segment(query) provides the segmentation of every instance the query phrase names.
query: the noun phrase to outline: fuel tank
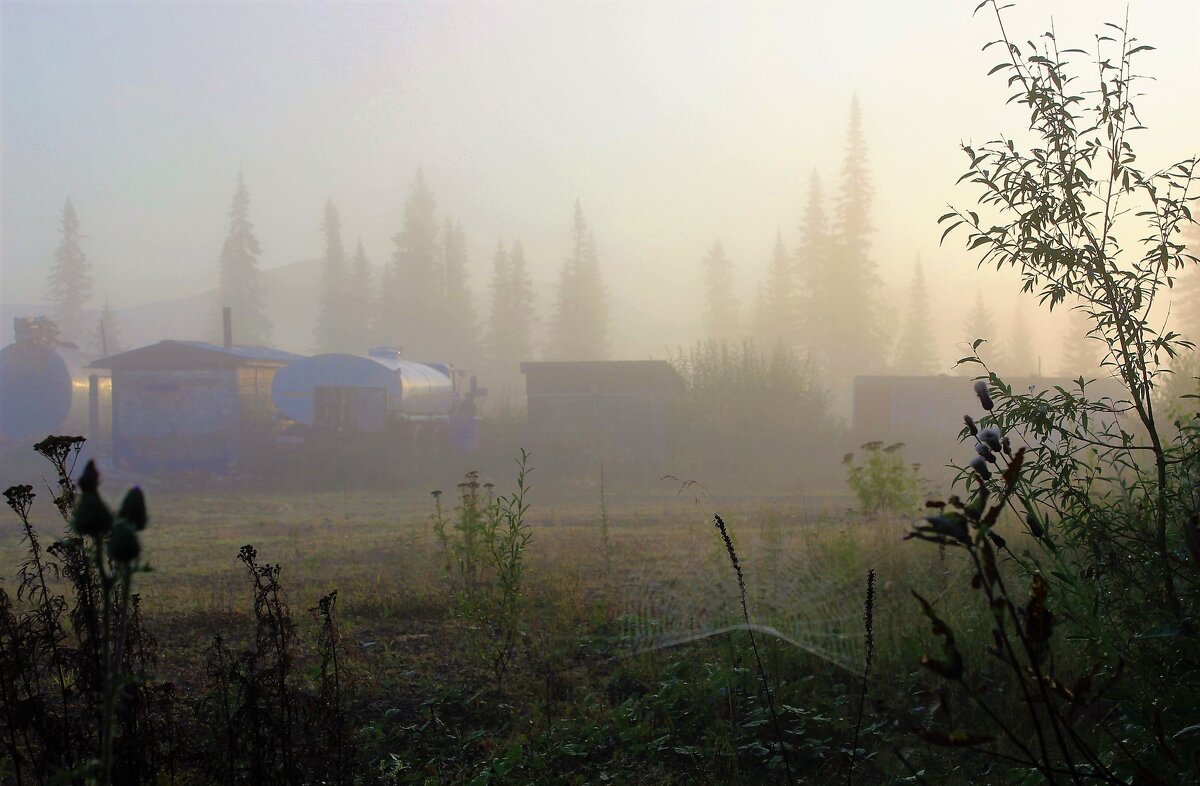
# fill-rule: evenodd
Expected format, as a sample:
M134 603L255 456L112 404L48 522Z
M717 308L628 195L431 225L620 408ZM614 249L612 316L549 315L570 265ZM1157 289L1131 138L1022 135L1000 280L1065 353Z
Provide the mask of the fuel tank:
M18 341L0 349L0 439L40 439L51 434L88 436L92 440L108 436L111 408L111 377L108 371L86 367L93 358L68 345L49 346L31 341Z

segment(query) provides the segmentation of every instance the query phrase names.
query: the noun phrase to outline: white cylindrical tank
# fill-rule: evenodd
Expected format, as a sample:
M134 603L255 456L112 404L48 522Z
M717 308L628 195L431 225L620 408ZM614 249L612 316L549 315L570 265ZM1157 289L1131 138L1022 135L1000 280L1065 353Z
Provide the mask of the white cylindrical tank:
M455 407L455 394L451 377L434 366L402 359L396 350L376 349L366 356L335 353L300 359L277 371L272 386L272 399L282 416L306 425L313 425L316 389L324 388L383 390L387 415L390 419L448 417Z

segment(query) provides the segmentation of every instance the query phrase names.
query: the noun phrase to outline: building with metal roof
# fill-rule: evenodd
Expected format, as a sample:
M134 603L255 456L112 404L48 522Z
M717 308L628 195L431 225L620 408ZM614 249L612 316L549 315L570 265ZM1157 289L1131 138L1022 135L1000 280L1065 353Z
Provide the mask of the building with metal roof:
M98 360L91 366L112 371L112 451L117 463L149 471L206 470L220 472L229 470L255 444L269 442L269 431L277 413L270 393L276 371L301 356L266 347L221 345L205 342L168 340Z

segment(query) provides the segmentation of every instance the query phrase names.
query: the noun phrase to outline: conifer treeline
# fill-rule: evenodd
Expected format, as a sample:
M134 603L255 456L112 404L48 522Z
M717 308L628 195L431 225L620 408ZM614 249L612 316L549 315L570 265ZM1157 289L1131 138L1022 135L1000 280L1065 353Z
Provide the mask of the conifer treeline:
M341 215L332 199L326 203L319 225L324 235L319 311L313 315L313 351L362 353L372 346L394 346L413 359L437 360L486 369L506 384L519 380L518 363L535 358L586 360L609 356L609 306L595 239L578 200L564 233L567 247L552 303L537 304L529 265L519 239L498 245L489 281L472 283L464 228L450 216L439 214L435 193L417 172L388 258L377 278L360 239L348 254ZM735 297L736 267L718 238L700 260L706 301L700 316L706 337L723 342L751 336L765 349L777 344L810 357L828 383L840 384L861 373L937 374L933 318L941 311L930 304L920 259L914 263L909 285L896 297L884 298L873 252L873 195L860 107L856 97L851 105L844 153L834 195L828 198L816 170L812 172L794 246L777 230L756 300L741 314ZM91 267L84 250L79 218L68 198L50 272L48 297L63 338L110 354L122 348L115 314L105 298L100 313L86 311L94 292ZM229 229L218 259L218 304L233 307L238 342L269 345L272 335L258 263L262 251L250 217L251 198L240 172L229 211ZM995 368L1005 374L1040 374L1041 364L1020 302L1011 309L991 304L979 293L958 339L988 338ZM1082 338L1078 319L1064 325L1058 372L1076 374L1098 364L1102 348ZM1199 334L1200 273L1180 279L1175 300L1180 327L1189 335ZM997 342L993 305L1001 312L1004 338ZM219 308L213 308L213 326L218 324Z
M469 262L463 226L450 217L439 218L435 195L419 171L405 206L403 227L393 238L394 249L377 289L372 288L370 267L360 240L353 262L346 262L341 235L341 217L331 200L326 207L322 226L326 239L315 350L322 352L362 352L372 345L394 346L413 359L446 360L462 365L485 365L506 382L514 381L518 364L539 354L556 359L585 360L607 357L607 307L594 237L577 200L570 228L571 249L562 267L555 307L550 317L548 341L541 351L534 345L538 311L532 279L520 240L498 246L493 264L487 316L480 320L468 274Z
M882 373L886 368L902 373L929 373L935 362L923 278L918 264L910 294L911 306L898 329L885 323L881 307L881 286L872 254L872 191L859 103L856 96L851 105L845 153L835 199L828 205L818 173L812 172L795 248L788 250L781 231L777 233L764 280L745 333L767 346L779 344L808 355L828 381L839 385L859 373ZM727 341L735 325L731 265L718 240L703 261L707 284L704 324L708 338Z
M702 322L706 339L721 342L750 337L765 349L778 345L809 357L827 382L841 387L857 374L929 375L948 369L938 364L934 318L941 312L931 304L921 259L914 261L910 283L894 296L884 297L873 253L873 195L860 107L856 97L851 104L846 143L836 194L828 199L816 170L811 174L795 247L789 250L782 232L777 232L750 318L739 323L733 287L735 267L718 238L702 258L699 271L706 285ZM1020 302L1004 310L1003 338L997 342L996 324L982 296L978 295L958 340L988 339L992 367L1006 374L1025 376L1043 372L1028 318ZM1095 357L1094 346L1079 347L1076 324L1066 325L1061 366L1078 367L1084 358Z

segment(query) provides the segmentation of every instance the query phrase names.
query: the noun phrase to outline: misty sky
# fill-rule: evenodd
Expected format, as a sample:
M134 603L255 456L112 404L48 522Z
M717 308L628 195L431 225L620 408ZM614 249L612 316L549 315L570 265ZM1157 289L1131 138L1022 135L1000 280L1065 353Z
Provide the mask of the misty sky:
M835 187L851 94L860 95L876 193L876 260L886 281L906 285L913 257L920 252L940 296L968 302L974 295L973 264L955 249L938 249L934 220L947 200L970 201L952 186L963 165L957 142L1018 130L1022 113L1002 106L1007 93L999 78L985 76L997 55L979 48L996 35L994 18L970 15L975 2L916 2L299 4L295 3L1 3L0 13L0 119L2 186L0 301L19 304L41 301L64 198L75 199L101 297L118 307L211 289L237 170L244 169L266 269L321 255L320 214L327 196L339 204L348 243L361 236L374 263L387 260L415 170L422 166L441 208L466 228L479 294L497 240L523 239L537 278L552 279L566 252L572 202L578 196L595 231L608 285L617 297L695 322L700 257L719 236L743 277L743 306L760 278L778 229L792 246L811 169ZM1134 35L1159 48L1141 59L1141 69L1158 77L1140 107L1151 132L1139 142L1145 167L1161 166L1200 150L1200 5L1193 0L1129 2ZM1024 40L1046 29L1052 15L1063 45L1089 47L1102 22L1124 17L1126 2L1079 1L1023 3L1009 18L1010 33Z

